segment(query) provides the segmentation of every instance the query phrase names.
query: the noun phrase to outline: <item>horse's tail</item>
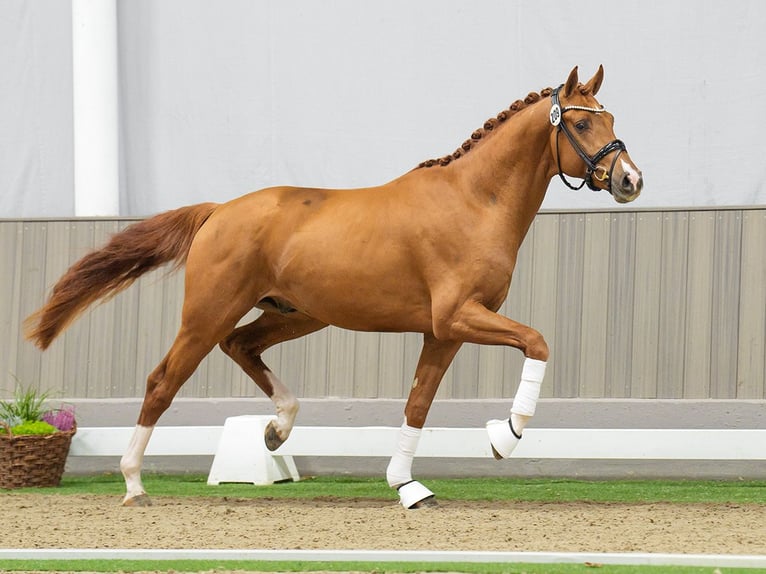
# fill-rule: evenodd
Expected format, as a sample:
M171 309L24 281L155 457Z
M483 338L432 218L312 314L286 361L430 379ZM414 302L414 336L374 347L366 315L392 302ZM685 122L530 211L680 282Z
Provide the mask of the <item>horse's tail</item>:
M46 304L25 320L25 336L44 351L57 336L89 306L100 299L108 299L129 286L142 275L168 262L175 262L174 271L184 264L195 235L218 205L214 203L205 203L172 210L133 224L113 236L106 246L88 254L71 266L55 285Z

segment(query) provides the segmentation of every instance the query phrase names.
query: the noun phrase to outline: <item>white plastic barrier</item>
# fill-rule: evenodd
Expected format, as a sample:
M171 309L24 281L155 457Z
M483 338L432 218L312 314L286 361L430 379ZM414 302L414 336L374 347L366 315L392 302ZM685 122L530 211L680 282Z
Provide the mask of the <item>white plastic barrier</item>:
M274 454L266 449L263 440L263 429L274 416L246 415L226 419L224 426L156 427L145 455L215 455L208 482L212 484L223 482L251 482L255 484L269 484L280 480L299 479L292 456L388 457L393 453L399 427L295 427L289 439ZM721 430L717 429L544 429L528 428L512 457L522 459L634 459L659 460L766 460L766 429ZM416 457L463 458L488 458L493 456L484 428L439 428L423 429ZM79 428L72 442L70 456L120 456L125 452L134 427Z

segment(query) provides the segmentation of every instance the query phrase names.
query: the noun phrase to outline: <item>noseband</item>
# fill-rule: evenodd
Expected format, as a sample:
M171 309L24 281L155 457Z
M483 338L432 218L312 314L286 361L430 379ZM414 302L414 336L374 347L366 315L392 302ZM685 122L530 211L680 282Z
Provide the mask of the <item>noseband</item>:
M593 192L602 190L595 185L593 178L605 184L607 189L611 194L611 177L613 169L620 154L627 149L621 140L616 139L606 144L592 157L587 154L576 140L563 119L563 114L570 110L579 110L598 114L606 111L604 107L595 108L580 106L571 106L561 107L559 99L559 92L563 85L553 90L551 97L552 104L549 117L551 124L557 127L556 142L556 154L558 174L567 187L573 190L580 190L586 183ZM559 150L559 135L563 131L573 148L587 166L585 177L582 183L578 186L572 185L566 178L561 168ZM603 158L617 150L608 171L598 164Z

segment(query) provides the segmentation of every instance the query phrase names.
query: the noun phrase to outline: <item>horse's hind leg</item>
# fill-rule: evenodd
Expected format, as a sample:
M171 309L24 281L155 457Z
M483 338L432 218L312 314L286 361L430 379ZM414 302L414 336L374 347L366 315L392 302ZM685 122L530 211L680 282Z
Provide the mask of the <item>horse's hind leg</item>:
M414 379L405 408L405 419L401 429L396 449L387 468L387 480L389 485L398 491L401 504L406 508L416 508L435 505L434 494L420 483L412 479L411 470L416 448L431 405L443 376L462 343L458 341L439 341L432 335L425 335L423 348L421 352Z
M220 344L221 349L242 367L259 387L274 403L278 420L270 422L266 429L264 439L268 450L276 450L288 437L292 429L298 410L298 401L294 395L263 362L261 356L264 351L273 345L300 337L324 328L326 324L295 311L282 313L266 311L253 322L236 329L227 336Z
M187 296L184 303L181 327L169 351L147 379L145 395L134 434L120 463L120 467L126 482L126 495L123 502L124 506L144 506L152 504L144 491L141 479L141 471L144 453L155 425L162 414L169 406L180 388L192 374L202 360L226 334L231 331L239 320L249 309L250 305L245 301L237 301L233 296L227 299L227 306L215 304L221 301L220 297L214 301L204 296L209 290L201 290L191 295L187 287Z
M205 331L200 324L197 330L185 322L167 354L147 379L146 392L135 430L127 449L120 462L120 468L126 481L126 494L122 504L126 506L149 506L151 502L144 490L141 479L141 471L144 453L154 428L161 414L168 408L179 389L191 375L201 361L212 349L220 337L213 331Z

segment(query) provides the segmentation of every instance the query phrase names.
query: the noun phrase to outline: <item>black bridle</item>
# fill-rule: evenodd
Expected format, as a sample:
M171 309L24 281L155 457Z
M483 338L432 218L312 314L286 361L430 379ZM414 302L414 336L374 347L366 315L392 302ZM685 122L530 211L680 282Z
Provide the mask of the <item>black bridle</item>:
M551 97L552 104L549 117L552 125L557 127L556 142L556 155L558 174L567 187L573 190L580 190L586 183L593 192L602 190L594 184L593 178L605 184L607 189L611 194L611 176L618 157L627 148L621 140L616 139L606 144L592 157L587 154L576 140L563 119L564 113L570 110L580 110L598 114L606 111L604 107L594 108L579 106L571 106L561 107L559 99L559 92L563 85L553 90ZM585 177L579 186L572 185L566 178L561 169L559 150L559 134L563 131L573 148L587 166ZM615 151L617 152L612 161L608 171L598 164L603 158ZM599 176L598 171L602 172Z

